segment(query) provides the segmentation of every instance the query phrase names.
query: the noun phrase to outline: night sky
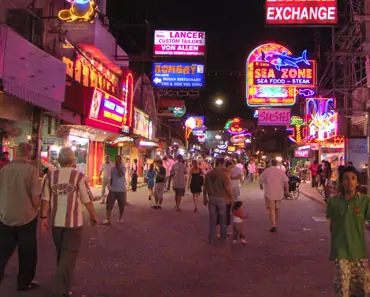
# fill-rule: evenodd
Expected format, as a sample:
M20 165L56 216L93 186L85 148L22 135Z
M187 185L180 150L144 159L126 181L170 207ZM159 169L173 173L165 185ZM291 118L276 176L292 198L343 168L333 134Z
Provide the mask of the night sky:
M233 116L238 116L247 119L252 117L252 111L247 107L245 97L245 61L247 56L255 47L266 42L274 41L285 45L298 55L306 48L309 52L309 58L319 58L319 71L325 64L325 52L329 49L330 41L327 34L331 30L326 28L321 29L282 27L265 27L264 22L264 0L237 0L216 2L201 0L176 1L172 0L132 0L118 1L108 0L107 15L111 21L112 33L117 37L122 48L129 54L140 54L139 46L144 52L145 48L145 28L124 27L123 24L132 24L143 23L146 19L154 29L205 30L206 34L207 49L206 66L208 74L206 80L206 88L202 91L200 99L193 99L187 100L188 111L199 114L204 113L207 117L207 125L210 129L216 126L222 127L227 119ZM211 99L221 95L229 102L227 108L219 112L214 116L216 111L212 108ZM150 75L151 63L147 63L146 72ZM149 50L152 55L152 47L153 33L151 37ZM320 39L314 38L320 34ZM316 46L320 43L321 47Z

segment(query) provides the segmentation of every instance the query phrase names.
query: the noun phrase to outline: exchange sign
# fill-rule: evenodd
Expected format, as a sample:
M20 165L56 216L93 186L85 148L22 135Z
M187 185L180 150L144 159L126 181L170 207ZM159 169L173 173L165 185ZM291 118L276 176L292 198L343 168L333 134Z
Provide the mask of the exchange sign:
M206 48L205 43L205 32L195 31L178 31L156 30L154 38L154 54L162 56L164 55L177 56L205 56L205 52Z
M266 24L277 25L334 25L338 23L337 0L266 0Z
M152 78L153 86L157 87L170 88L200 88L204 87L204 64L196 63L174 62L159 62L157 63L153 63Z

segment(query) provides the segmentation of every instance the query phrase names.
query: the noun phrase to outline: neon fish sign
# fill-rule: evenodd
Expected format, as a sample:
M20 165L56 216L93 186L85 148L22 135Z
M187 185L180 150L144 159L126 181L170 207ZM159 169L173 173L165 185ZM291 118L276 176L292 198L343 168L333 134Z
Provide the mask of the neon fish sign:
M295 104L296 97L299 92L299 88L305 89L316 86L316 62L307 59L307 50L303 51L300 56L294 56L292 52L287 48L281 45L274 43L268 43L258 47L252 51L248 57L246 64L247 70L247 79L246 83L247 93L247 105L252 106L290 106ZM303 91L307 95L312 92Z
M72 6L68 9L64 9L59 11L58 16L60 20L68 22L81 21L83 21L91 23L94 21L97 16L98 12L98 6L95 2L94 0L67 0L71 5Z

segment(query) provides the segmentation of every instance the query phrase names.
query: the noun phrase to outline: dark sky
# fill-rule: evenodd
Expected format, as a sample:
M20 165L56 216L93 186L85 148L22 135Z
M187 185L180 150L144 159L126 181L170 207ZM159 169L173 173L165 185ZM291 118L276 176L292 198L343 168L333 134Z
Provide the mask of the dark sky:
M283 44L299 55L305 49L309 49L309 58L315 58L317 51L315 44L315 33L328 31L328 29L315 30L311 28L269 27L264 27L264 0L234 0L226 1L192 0L183 1L167 0L108 0L107 15L111 21L113 34L117 36L120 41L121 47L129 53L138 53L137 48L133 44L132 40L145 50L145 28L122 28L122 24L131 24L142 23L146 20L151 23L153 29L206 30L207 53L206 64L208 75L206 79L206 89L202 91L200 99L187 100L188 111L199 113L204 112L207 117L207 125L212 126L216 124L222 126L228 117L239 116L247 119L251 117L252 111L247 107L245 97L245 60L250 51L257 46L266 42L273 41ZM210 107L210 100L216 97L220 93L228 100L228 108L218 113ZM330 40L321 37L322 48L330 44ZM146 67L150 71L150 64ZM149 51L152 55L152 47Z

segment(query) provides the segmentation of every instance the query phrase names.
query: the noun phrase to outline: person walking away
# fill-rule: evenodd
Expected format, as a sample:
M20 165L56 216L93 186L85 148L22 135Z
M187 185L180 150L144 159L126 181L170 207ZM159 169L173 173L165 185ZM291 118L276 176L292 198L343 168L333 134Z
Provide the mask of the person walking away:
M125 174L127 187L126 186L127 190L129 190L131 183L131 176L129 168L131 168L130 165L130 159L128 158L126 158L125 165L126 170Z
M339 297L366 297L370 292L370 278L369 265L365 237L364 233L366 221L370 221L370 197L356 191L359 184L359 173L354 167L350 166L345 168L340 172L339 179L340 190L339 195L328 198L326 216L330 223L331 242L329 259L334 262L335 268L334 293Z
M101 200L101 204L105 204L106 202L106 197L105 195L107 188L109 192L109 188L111 180L111 171L114 166L110 159L110 156L106 155L105 157L105 161L102 165L100 170L100 174L99 174L102 184Z
M243 172L240 168L236 166L235 161L230 167L230 175L232 188L234 196L234 201L238 201L240 196L240 192L241 184L243 181L244 174Z
M155 203L155 205L151 207L154 209L162 209L163 198L166 184L165 182L166 178L166 170L164 166L163 167L163 162L162 160L158 160L156 166L157 164L156 171L156 179L154 191Z
M189 188L193 196L194 212L197 212L197 208L199 197L202 191L203 181L203 177L201 169L198 167L198 163L197 160L193 160L192 163L192 167L190 171L190 173Z
M146 174L146 179L148 190L149 200L152 200L154 186L155 184L156 172L154 169L154 164L150 164L149 169Z
M241 168L242 174L242 178L241 183L245 182L244 181L245 174L246 172L244 166L241 162L240 159L238 159L234 162L233 160L233 165L239 168L240 170Z
M243 244L247 244L246 238L244 234L243 225L243 220L248 218L248 216L243 213L243 202L241 201L236 201L233 206L233 243L236 244L238 239Z
M310 173L311 171L311 180L312 186L313 188L318 186L318 174L319 166L317 161L315 160L313 164L309 167Z
M39 285L34 280L37 262L37 241L36 237L37 221L37 216L39 211L40 205L41 186L37 169L30 163L33 148L31 144L27 143L20 143L17 149L16 160L7 165L0 170L0 285L4 276L4 272L8 262L17 247L18 253L19 269L17 279L17 291L27 291L38 287Z
M209 210L209 233L208 240L210 244L214 244L216 239L216 234L217 214L219 215L221 239L224 242L226 242L227 232L226 219L226 205L233 202L233 197L230 179L225 169L225 162L223 158L221 158L216 160L216 167L212 170L206 175L203 190L203 199L204 205L208 206Z
M256 165L254 161L252 159L250 162L249 160L248 168L249 180L252 184L254 181L254 179L256 171Z
M123 222L122 217L123 219L124 210L127 199L126 185L125 172L126 169L122 163L122 159L121 156L115 156L115 167L112 168L111 175L111 184L109 192L107 199L106 210L106 219L103 220L103 225L111 225L111 214L116 201L118 205L119 209L119 217L118 224Z
M9 154L8 152L3 152L2 154L2 158L0 160L0 169L9 164L10 163Z
M166 181L166 191L170 191L171 187L171 183L173 179L173 175L171 174L172 170L172 167L174 164L175 163L172 157L171 156L167 159L166 164L167 164L166 169L166 176L167 174Z
M94 206L92 201L93 197L86 178L83 173L79 172L73 168L75 158L73 150L69 147L65 147L60 150L58 160L61 168L55 171L48 173L43 182L43 190L40 219L41 229L43 232L47 232L50 224L52 232L53 241L56 249L57 257L57 268L54 289L55 293L54 297L66 297L70 295L73 275L75 268L77 259L81 244L83 224L83 206L86 208L90 216L90 221L95 224L98 220L96 216Z
M134 164L132 165L131 174L131 187L133 192L136 192L137 188L138 178L138 160L136 159L134 159Z
M177 157L177 163L173 165L171 173L173 176L173 188L175 192L175 196L176 210L181 212L180 207L182 198L185 194L186 182L186 176L188 172L187 168L183 161L183 157L179 154Z
M289 192L288 178L286 174L282 170L277 167L277 162L274 158L271 162L271 166L265 169L260 176L260 188L264 189L265 203L268 210L270 220L271 224L270 232L276 232L277 228L277 222L279 219L280 212L281 202L285 195L285 193Z

